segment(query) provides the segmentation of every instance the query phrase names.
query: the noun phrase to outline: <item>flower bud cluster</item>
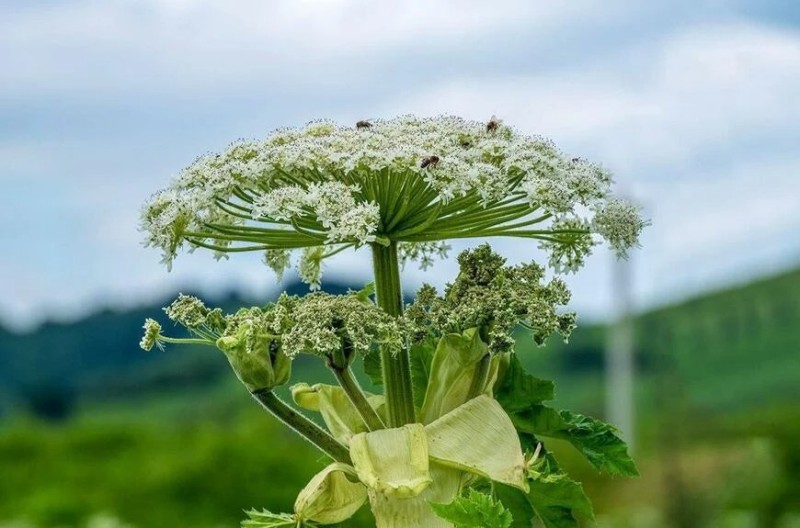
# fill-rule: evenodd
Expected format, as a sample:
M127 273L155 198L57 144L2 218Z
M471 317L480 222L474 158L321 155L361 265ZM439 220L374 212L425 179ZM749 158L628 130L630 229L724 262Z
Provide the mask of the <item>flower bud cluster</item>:
M544 268L533 263L510 267L504 265L506 260L492 251L489 245L485 244L475 249L462 252L458 257L460 272L455 281L447 286L441 298L432 286L425 286L419 291L415 302L408 307L406 314L411 326L417 331L417 338L422 337L429 327L440 333L461 332L469 328L478 328L493 354L513 351L514 341L511 334L517 324L522 324L531 330L534 341L541 345L551 333L559 332L566 340L575 326L575 315L571 313L559 313L559 307L569 302L570 293L562 280L556 278L544 283Z
M160 340L162 327L158 322L151 318L147 318L143 326L144 334L139 343L140 348L146 351L150 351L154 346L158 346L161 349L163 349L163 345Z
M300 297L283 293L275 303L262 307L242 308L233 314L223 315L219 308L210 309L198 298L182 294L164 311L172 321L185 327L196 339L177 339L163 336L161 325L153 319L147 319L144 326L145 333L139 345L147 351L156 346L163 348L163 343L181 343L214 345L224 351L240 379L248 378L249 383L268 371L269 380L285 382L288 378L275 378L276 372L288 376L288 366L291 359L302 353L321 356L341 367L347 366L357 354L366 354L377 345L382 345L391 351L398 351L406 342L406 330L402 321L388 315L369 299L369 290L341 295L333 295L319 292Z
M343 352L345 361L349 362L357 354L367 354L376 344L384 345L390 350L399 350L405 342L404 331L399 321L384 312L363 295L353 292L343 295L334 295L320 292L310 294L296 300L290 315L291 324L283 336L284 349L290 358L303 352L330 358Z

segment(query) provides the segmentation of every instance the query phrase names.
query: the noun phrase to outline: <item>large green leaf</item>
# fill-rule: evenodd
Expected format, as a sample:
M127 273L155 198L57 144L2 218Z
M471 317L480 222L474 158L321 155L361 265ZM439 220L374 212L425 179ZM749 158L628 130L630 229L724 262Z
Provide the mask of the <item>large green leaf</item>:
M509 528L531 528L535 513L527 494L517 488L497 483L494 483L494 493L496 497L506 508L512 514L512 523Z
M554 398L555 387L553 381L543 380L526 373L516 354L509 354L506 367L501 381L495 389L495 397L509 413L524 410L532 406Z
M471 489L467 496L459 497L449 504L431 504L432 509L440 517L453 524L455 528L513 528L513 515L506 509L502 503L495 500L490 496Z
M530 489L529 498L534 510L546 528L577 528L581 519L594 520L592 506L579 483L570 479L564 473L543 476L537 475L529 480Z
M627 451L627 446L618 435L618 431L613 426L602 421L566 411L559 411L543 405L535 405L527 410L510 414L513 422L519 432L566 440L576 447L595 468L616 476L638 476L638 471Z
M561 417L570 425L566 437L576 448L580 450L590 463L598 469L611 475L626 476L638 476L639 474L634 462L628 453L626 444L618 435L618 431L613 425L585 416L567 411L561 411Z
M495 483L494 488L495 496L512 515L513 521L510 528L531 528L534 517L539 517L546 528L578 528L580 520L593 520L594 516L591 504L579 483L570 479L563 473L546 474L536 471L532 471L528 481L531 490L527 494L516 488ZM536 466L540 469L544 468L542 461Z
M555 409L539 404L530 407L524 411L509 413L516 427L520 431L540 436L559 437L569 429L569 424L564 421L560 413Z
M423 404L429 381L431 370L431 366L433 359L436 345L433 339L428 339L420 343L411 346L409 351L411 375L414 398L414 403L417 408L421 408Z

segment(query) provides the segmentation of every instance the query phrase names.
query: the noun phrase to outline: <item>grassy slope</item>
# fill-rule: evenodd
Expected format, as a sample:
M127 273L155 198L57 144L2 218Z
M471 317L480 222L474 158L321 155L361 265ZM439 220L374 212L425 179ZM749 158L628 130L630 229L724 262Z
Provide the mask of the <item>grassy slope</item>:
M700 412L740 412L758 407L778 404L792 398L800 400L800 326L800 269L771 278L714 293L643 314L635 320L638 375L637 381L640 403L645 410L665 399ZM567 346L553 340L543 349L536 349L522 336L518 341L521 355L530 368L544 377L551 377L559 382L560 400L566 405L597 413L602 411L604 350L608 327L591 326L578 329Z

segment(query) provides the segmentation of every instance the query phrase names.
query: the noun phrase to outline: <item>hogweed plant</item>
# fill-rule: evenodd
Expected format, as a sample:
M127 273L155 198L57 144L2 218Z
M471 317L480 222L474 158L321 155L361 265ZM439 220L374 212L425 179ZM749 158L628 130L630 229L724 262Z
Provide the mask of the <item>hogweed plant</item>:
M431 286L423 286L412 305L404 306L399 269L409 259L425 267L448 252L448 240L512 237L536 243L548 256L548 265L557 273L577 271L595 246L604 241L622 257L634 246L645 223L636 207L611 195L612 176L600 166L562 153L546 138L524 136L495 118L484 124L453 117L417 118L409 116L383 121L361 121L351 128L320 120L298 129L280 129L261 141L237 141L223 153L201 156L144 206L141 222L147 245L159 248L168 267L181 250L209 249L218 257L256 250L279 276L295 261L299 276L317 291L324 260L350 248L370 250L375 279L361 291L336 296L316 291L301 297L282 294L275 303L243 309L228 316L193 297L182 295L165 311L170 319L188 330L190 338L166 337L155 320L147 320L141 346L146 350L169 343L206 344L221 349L242 384L263 407L330 458L330 463L299 492L292 514L250 511L242 527L312 526L342 523L368 502L378 527L530 527L537 516L546 527L570 527L592 516L592 508L579 483L566 476L547 447L546 438L569 441L596 468L611 475L632 476L638 472L615 428L600 421L546 405L554 396L554 384L526 373L514 352L514 331L523 326L538 345L556 332L566 339L575 326L575 315L562 310L571 297L562 279L547 279L545 267L535 263L512 266L485 244L458 256L459 274L441 295ZM273 389L290 382L293 361L300 353L318 357L333 373L339 385L296 383L290 388L294 406L278 397ZM360 364L383 394L364 392L352 370ZM325 427L306 417L318 413Z

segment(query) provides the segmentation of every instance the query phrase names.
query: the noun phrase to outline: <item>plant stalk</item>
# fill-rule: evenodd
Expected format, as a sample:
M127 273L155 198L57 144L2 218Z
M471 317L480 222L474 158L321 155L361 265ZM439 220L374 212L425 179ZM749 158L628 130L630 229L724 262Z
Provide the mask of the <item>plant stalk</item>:
M409 353L407 348L403 348L398 352L394 353L384 348L381 353L382 374L385 390L387 414L390 427L399 427L416 421L411 380ZM397 242L393 241L387 246L372 244L375 285L378 306L391 316L400 317L403 312L403 304L400 280Z
M250 393L266 410L313 445L336 461L352 465L348 449L335 439L331 435L309 419L289 406L269 389L262 389Z
M340 385L366 424L370 431L384 429L385 425L375 410L370 404L365 395L358 382L352 374L352 370L348 367L341 369L332 367L331 369Z

